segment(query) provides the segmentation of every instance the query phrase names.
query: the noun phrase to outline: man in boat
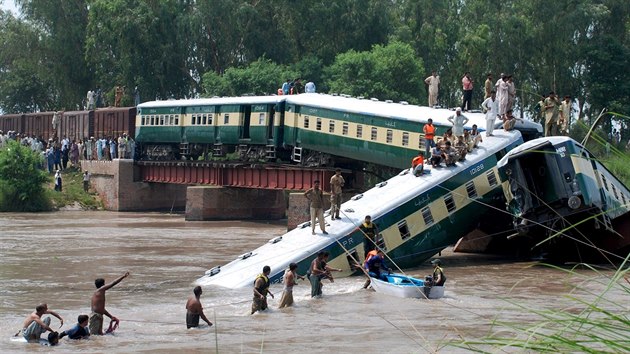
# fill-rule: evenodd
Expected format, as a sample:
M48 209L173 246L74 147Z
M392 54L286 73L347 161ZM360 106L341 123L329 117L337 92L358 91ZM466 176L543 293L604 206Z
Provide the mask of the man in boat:
M431 261L431 263L434 267L433 278L433 285L436 286L443 286L446 280L446 278L444 275L443 270L441 267L441 263L440 259L435 259Z
M263 268L263 272L258 275L254 283L254 287L253 292L254 294L252 306L252 310L251 315L258 311L262 311L267 309L267 293L274 299L274 295L269 291L270 282L268 277L270 273L270 267L266 265Z
M371 251L375 249L376 237L378 234L378 227L371 220L371 215L366 215L363 223L359 227L361 231L364 235L364 250L366 255Z
M39 341L41 335L47 331L54 333L56 332L50 327L51 318L47 317L42 320L42 315L49 314L58 318L63 326L63 318L55 312L48 309L47 304L44 303L37 306L34 312L27 316L23 324L23 329L17 334L21 334L28 341Z
M418 155L412 159L412 170L413 174L417 177L423 174L424 160L424 156L422 151L419 151Z
M393 270L385 264L385 258L383 250L378 250L376 254L368 259L367 259L365 263L365 267L368 272L369 276L382 280L386 280L385 274L381 273L383 269L389 273ZM365 285L364 283L364 289L369 285L369 278Z
M126 273L109 284L105 284L105 280L102 278L95 279L95 285L97 289L93 294L91 301L91 306L92 312L89 319L89 327L91 335L103 335L103 315L108 316L113 321L118 322L117 318L113 316L106 310L105 305L106 299L105 295L106 291L121 282L125 278L131 273L127 272Z
M189 298L186 304L186 311L187 309L186 318L186 324L188 329L199 326L199 318L203 319L209 326L213 325L207 318L204 313L202 305L200 301L200 297L202 293L202 289L201 286L196 286L193 290L194 295Z

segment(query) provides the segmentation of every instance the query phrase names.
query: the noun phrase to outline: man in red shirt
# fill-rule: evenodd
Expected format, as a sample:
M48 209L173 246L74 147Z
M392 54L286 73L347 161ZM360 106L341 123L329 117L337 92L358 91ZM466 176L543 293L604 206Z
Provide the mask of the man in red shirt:
M473 81L469 74L469 72L465 72L465 74L463 78L462 77L463 93L463 102L461 108L462 110L467 111L471 109L471 103L473 88Z
M423 171L424 159L423 153L424 152L420 151L417 156L412 159L412 169L414 176L418 177L418 176L422 175Z
M429 118L427 123L424 125L423 129L425 140L425 156L429 156L430 149L435 146L434 135L435 137L435 127L431 118Z

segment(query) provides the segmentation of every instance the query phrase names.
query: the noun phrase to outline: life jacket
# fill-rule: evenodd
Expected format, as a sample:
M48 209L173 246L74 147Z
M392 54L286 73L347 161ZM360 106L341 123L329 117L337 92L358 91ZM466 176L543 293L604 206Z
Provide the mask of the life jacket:
M361 227L365 234L372 237L375 236L376 232L376 225L372 222L369 223L363 222Z
M434 139L435 131L435 127L433 124L429 125L430 124L425 124L423 128L423 130L425 134L425 139Z
M264 296L266 296L270 283L268 277L261 273L256 278L254 282L254 287L255 285L257 280L261 278L265 281L264 282L262 286L258 288L256 288L257 291Z
M372 250L367 253L364 263L365 266L369 260L373 257L377 255L378 251L376 250Z
M422 165L424 162L424 157L420 155L419 155L415 157L414 157L412 161L412 167L414 167L414 168L419 165Z

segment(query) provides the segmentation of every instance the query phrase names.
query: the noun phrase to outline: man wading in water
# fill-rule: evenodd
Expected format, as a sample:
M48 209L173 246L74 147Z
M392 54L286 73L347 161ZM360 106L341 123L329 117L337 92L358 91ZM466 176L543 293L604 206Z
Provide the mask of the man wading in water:
M194 295L189 298L186 304L187 313L186 314L186 324L188 329L195 327L199 327L199 318L203 319L209 326L213 325L207 318L204 313L202 305L200 301L200 297L202 293L202 289L200 286L196 286L193 290Z
M94 293L91 300L91 306L92 312L89 319L89 329L91 335L103 335L103 315L107 316L114 321L118 321L118 319L110 314L105 308L105 304L106 300L105 296L105 292L120 282L131 274L127 272L125 274L109 284L105 285L105 281L102 277L95 280L95 285L97 289Z

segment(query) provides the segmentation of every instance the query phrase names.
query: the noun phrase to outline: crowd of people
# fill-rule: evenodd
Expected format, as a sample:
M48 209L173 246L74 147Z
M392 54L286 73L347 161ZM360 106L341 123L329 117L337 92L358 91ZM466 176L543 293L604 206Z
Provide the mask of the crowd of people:
M277 91L277 95L290 95L304 93L316 93L316 88L315 84L311 81L307 82L304 86L302 83L302 78L297 77L299 78L293 79L295 80L287 79Z

